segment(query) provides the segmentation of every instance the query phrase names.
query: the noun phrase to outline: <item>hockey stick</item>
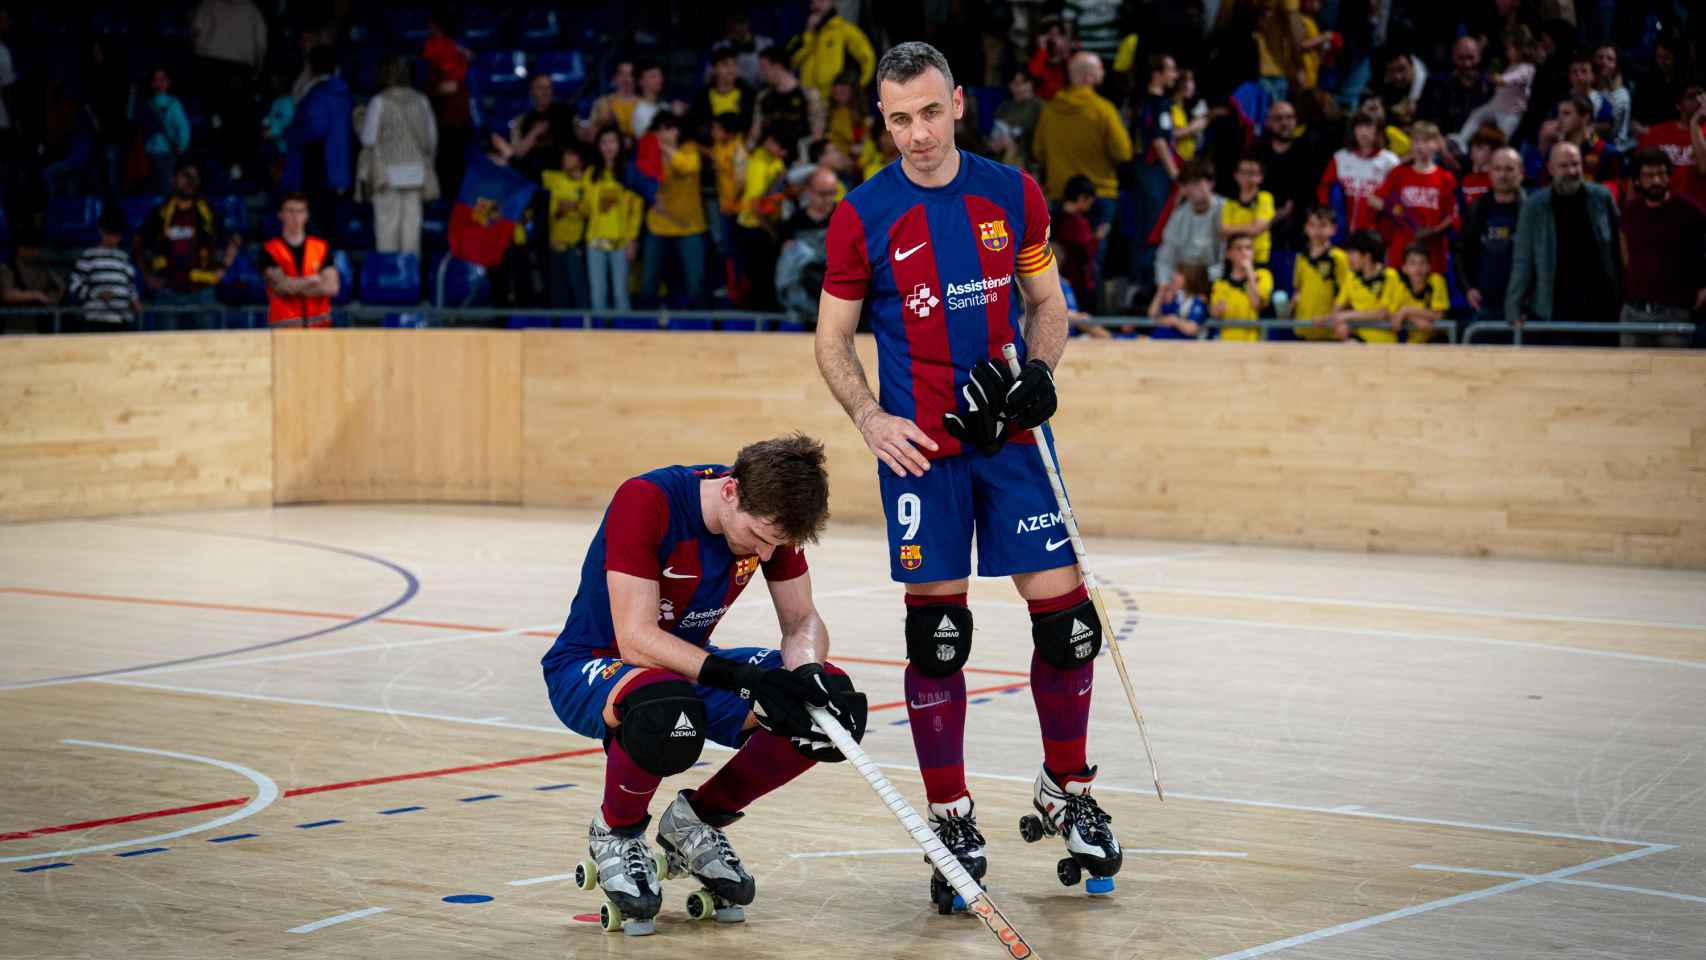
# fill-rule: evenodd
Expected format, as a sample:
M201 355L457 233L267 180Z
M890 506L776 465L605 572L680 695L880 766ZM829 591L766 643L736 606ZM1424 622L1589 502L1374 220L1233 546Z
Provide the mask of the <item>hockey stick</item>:
M1039 956L1011 924L989 896L961 865L919 815L832 715L825 709L808 705L807 709L816 724L869 784L922 849L931 863L969 908L1000 941L1008 956L1017 960Z
M1067 531L1084 584L1098 616L1103 633L1110 645L1111 655L1136 723L1150 767L1158 800L1164 801L1164 794L1143 718L1127 668L1102 597L1099 583L1090 567L1081 535L1054 461L1053 450L1041 424L1031 429L1038 454L1046 471L1059 512ZM1006 343L1001 350L1012 375L1017 379L1022 373L1014 343Z

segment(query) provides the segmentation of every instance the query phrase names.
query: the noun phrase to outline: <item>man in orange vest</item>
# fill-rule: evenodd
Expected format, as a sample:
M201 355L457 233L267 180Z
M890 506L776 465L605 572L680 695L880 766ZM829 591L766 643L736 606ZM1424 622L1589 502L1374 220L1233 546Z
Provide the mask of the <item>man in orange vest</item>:
M332 254L327 241L306 234L309 212L307 197L301 193L289 193L282 199L279 214L283 234L269 241L264 248L271 261L264 271L269 301L268 321L270 325L290 325L326 327L331 326L331 300L340 291L340 277L332 262Z

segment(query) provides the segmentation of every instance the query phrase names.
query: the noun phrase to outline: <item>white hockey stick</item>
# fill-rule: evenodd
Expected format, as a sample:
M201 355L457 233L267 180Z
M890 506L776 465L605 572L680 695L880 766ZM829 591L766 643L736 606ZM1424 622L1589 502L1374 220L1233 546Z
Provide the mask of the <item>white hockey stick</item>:
M1067 531L1084 584L1098 616L1103 634L1110 647L1110 653L1133 714L1150 767L1158 800L1164 801L1164 794L1143 718L1128 671L1102 597L1099 582L1090 568L1082 538L1056 466L1051 445L1041 425L1031 429L1038 454L1046 471L1060 515ZM1015 345L1007 342L1001 350L1012 375L1017 379L1022 374Z
M982 888L945 847L926 823L832 715L825 709L808 705L807 709L814 721L846 759L864 778L921 848L931 863L969 908L1000 941L1008 956L1017 960L1039 956L1011 924Z

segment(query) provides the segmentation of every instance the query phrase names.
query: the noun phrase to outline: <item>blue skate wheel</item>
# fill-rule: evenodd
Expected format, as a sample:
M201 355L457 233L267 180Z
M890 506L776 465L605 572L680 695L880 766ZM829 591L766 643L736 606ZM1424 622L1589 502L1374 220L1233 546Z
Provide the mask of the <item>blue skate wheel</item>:
M955 912L962 912L967 909L966 905L961 895L955 894L952 900L952 907Z
M1116 886L1112 877L1093 877L1086 878L1085 885L1086 892L1091 895L1107 895L1113 893Z

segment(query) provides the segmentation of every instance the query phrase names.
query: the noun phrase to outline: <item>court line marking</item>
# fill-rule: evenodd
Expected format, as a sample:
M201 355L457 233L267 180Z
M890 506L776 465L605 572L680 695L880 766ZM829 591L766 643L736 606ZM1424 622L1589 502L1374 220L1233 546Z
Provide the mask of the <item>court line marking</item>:
M389 909L382 907L370 907L329 917L289 929L286 933L297 934L304 934L311 933L326 927L385 912Z
M147 676L309 659L453 643L474 639L505 639L520 635L534 635L553 624L509 628L478 628L473 631L445 636L299 652L208 663L191 664L138 671L131 676Z
M0 858L0 864L89 853L160 842L215 829L251 816L270 806L280 795L278 787L272 779L248 767L222 760L193 754L89 740L63 739L64 744L152 755L211 765L237 773L249 779L256 786L256 794L241 809L211 821L163 834L65 850L13 856Z
M1697 896L1621 884L1565 879L1545 880L1550 884L1591 888L1631 893L1706 904L1706 897ZM1483 876L1522 879L1538 877L1535 875L1518 872L1490 870L1475 868L1418 863L1411 865L1413 869L1436 872L1457 873Z
M1487 898L1608 866L1637 859L1675 847L1671 845L1650 845L1642 848L1533 876L1420 904L1290 937L1218 956L1213 960L1246 960L1351 932L1461 904Z

